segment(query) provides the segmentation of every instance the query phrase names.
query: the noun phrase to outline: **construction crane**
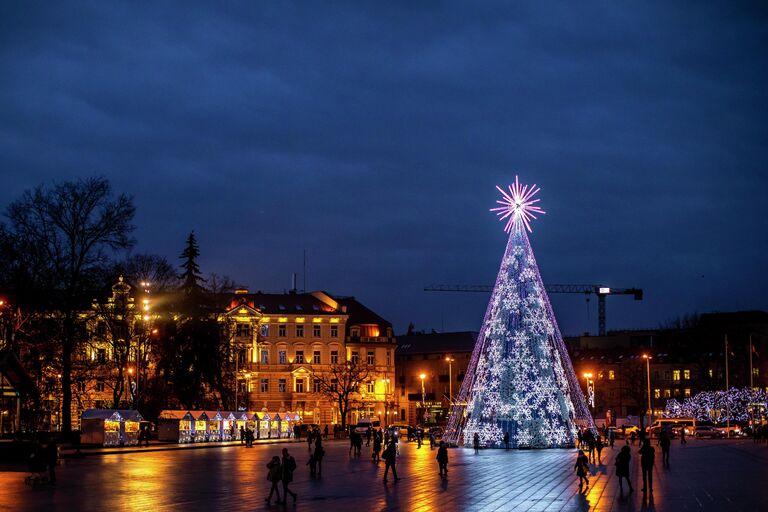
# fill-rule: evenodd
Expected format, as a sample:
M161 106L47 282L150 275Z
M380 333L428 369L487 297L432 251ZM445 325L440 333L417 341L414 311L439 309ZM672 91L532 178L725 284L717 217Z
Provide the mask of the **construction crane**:
M598 313L599 335L606 336L606 297L610 295L634 295L634 300L638 301L643 299L643 290L636 288L613 288L603 285L559 284L544 284L545 288L548 293L558 293L581 294L588 295L595 294L598 298ZM489 293L493 290L493 286L483 285L444 285L440 284L426 286L423 291L436 292L474 292Z

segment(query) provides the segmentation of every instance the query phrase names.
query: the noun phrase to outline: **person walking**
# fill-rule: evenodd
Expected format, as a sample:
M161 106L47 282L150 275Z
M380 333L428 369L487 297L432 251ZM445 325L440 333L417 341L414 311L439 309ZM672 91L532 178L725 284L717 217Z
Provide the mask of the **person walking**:
M596 438L595 443L595 448L597 459L597 461L598 465L602 465L601 458L601 452L604 447L603 440L602 436L598 435Z
M479 453L480 443L479 433L475 432L473 437L473 441L474 453L477 454Z
M506 432L504 433L503 442L507 451L509 450L509 443L510 439L509 432Z
M613 449L614 447L615 435L615 431L612 427L608 432L608 437L610 448Z
M378 464L380 460L380 454L382 443L382 436L381 431L375 435L373 442L372 458L374 463Z
M447 477L448 452L446 443L441 440L439 446L436 458L439 466L439 473L441 477Z
M372 435L372 430L370 426L368 426L366 430L366 447L370 446L371 439Z
M658 444L661 448L662 454L662 463L664 467L669 467L669 459L671 444L671 440L667 430L661 430L659 437Z
M318 432L316 438L314 455L317 465L317 470L318 468L317 476L319 479L322 475L322 461L324 457L325 453L322 443L321 437Z
M308 453L309 452L311 452L314 435L314 431L312 429L308 429L307 434Z
M417 449L420 449L422 445L423 430L419 430L421 431L416 432L417 444Z
M265 498L266 504L270 504L273 494L276 494L278 504L282 503L281 502L280 494L278 485L282 479L282 468L279 456L273 456L272 460L265 466L268 468L267 479L271 483L270 494Z
M390 442L383 454L383 456L385 463L385 471L383 481L385 484L387 481L387 475L391 467L392 472L395 482L400 480L397 475L396 466L396 460L397 456L396 449L394 442Z
M324 437L327 441L328 438L329 432L329 430L327 423L324 427Z
M241 425L239 430L241 445L245 445L245 430L244 426Z
M616 475L619 481L620 493L623 494L622 479L626 479L630 493L634 492L629 476L631 456L630 446L624 445L617 456L615 461L616 469Z
M596 441L594 435L590 429L585 434L586 441L588 449L588 453L589 455L588 459L590 463L594 463L595 459Z
M49 484L56 484L56 477L55 468L58 462L58 448L56 442L55 437L52 436L49 441L46 447L45 453L45 457L46 463L48 467L49 477Z
M641 456L641 466L644 486L642 490L645 493L653 493L652 473L655 461L655 451L650 442L650 438L644 438L642 442L642 446L639 452Z
M630 435L630 443L633 447L635 444L636 436L636 432L633 430Z
M288 486L293 480L293 474L297 466L294 458L289 453L287 448L283 448L282 451L283 456L281 464L282 468L283 503L287 505L287 498L289 494L292 496L294 504L296 502L297 494L290 490Z
M687 444L686 437L686 428L684 427L680 429L680 444Z
M574 468L579 479L579 488L581 489L584 484L586 484L585 491L589 484L588 476L589 472L589 461L583 450L579 450Z

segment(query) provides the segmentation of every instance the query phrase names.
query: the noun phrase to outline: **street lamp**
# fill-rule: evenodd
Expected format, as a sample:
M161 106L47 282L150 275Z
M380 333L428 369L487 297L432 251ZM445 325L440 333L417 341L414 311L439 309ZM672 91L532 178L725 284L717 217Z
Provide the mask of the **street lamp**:
M424 381L426 377L426 373L420 373L419 377L421 381L422 397L422 424L426 423L426 411L425 396L425 392Z
M590 372L588 372L583 374L586 380L587 384L587 390L588 404L592 407L593 411L593 416L596 408L595 405L595 390L594 381L592 380L593 374Z
M453 400L452 397L452 363L456 360L452 357L448 356L444 359L448 362L449 370L449 405L452 405Z
M646 360L647 374L647 387L648 405L649 427L652 420L651 398L650 375L650 359L652 359L652 356L643 353L642 358Z

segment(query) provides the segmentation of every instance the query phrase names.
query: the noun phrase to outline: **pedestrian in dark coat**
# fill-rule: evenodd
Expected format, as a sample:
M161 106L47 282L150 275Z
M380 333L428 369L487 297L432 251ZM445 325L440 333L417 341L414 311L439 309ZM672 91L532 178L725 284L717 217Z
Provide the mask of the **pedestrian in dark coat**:
M644 438L642 446L639 452L641 456L641 466L644 486L642 490L645 493L653 493L652 473L655 461L655 451L650 442L650 438Z
M669 459L671 444L671 440L669 435L665 429L660 432L658 444L661 448L662 454L662 462L664 467L669 467Z
M474 453L477 454L479 453L480 443L480 441L479 434L476 432L473 437L473 441Z
M629 446L626 445L622 447L615 461L616 469L616 474L619 481L620 491L623 495L622 479L626 479L629 489L629 493L634 492L629 477L631 454Z
M314 431L310 429L307 432L307 436L308 452L311 452L312 445L314 438Z
M509 443L510 439L509 432L505 432L503 439L503 440L506 450L509 450Z
M272 460L266 465L268 470L267 479L271 484L270 492L268 497L264 500L270 505L273 493L277 495L277 503L281 504L280 494L278 485L282 478L282 468L279 456L273 456Z
M397 475L396 466L396 459L397 455L396 448L394 443L390 443L385 450L383 456L385 463L385 471L383 480L386 484L387 480L387 475L391 467L392 472L395 482L400 480Z
M298 495L289 489L288 486L293 480L293 474L297 466L295 460L288 452L287 448L283 448L282 452L283 456L281 464L282 470L283 498L286 503L289 493L292 497L295 504Z
M604 446L602 436L598 435L595 440L595 450L596 452L598 465L601 465L601 453Z
M56 479L55 468L57 464L58 460L58 449L55 438L51 437L46 447L45 455L49 473L49 484L56 484Z
M373 444L372 456L373 462L378 463L380 459L380 453L382 445L382 435L379 431L374 437Z
M317 477L322 477L322 461L324 457L325 453L322 443L321 437L318 431L318 435L316 437L314 456L316 460L318 469Z
M587 457L582 450L579 450L574 468L579 479L579 487L581 488L585 482L587 488L589 485L588 475L589 473L589 461Z
M329 429L327 423L324 427L324 436L326 440L328 439Z
M447 477L448 452L446 444L444 441L440 441L436 459L438 463L439 467L439 473L441 477Z

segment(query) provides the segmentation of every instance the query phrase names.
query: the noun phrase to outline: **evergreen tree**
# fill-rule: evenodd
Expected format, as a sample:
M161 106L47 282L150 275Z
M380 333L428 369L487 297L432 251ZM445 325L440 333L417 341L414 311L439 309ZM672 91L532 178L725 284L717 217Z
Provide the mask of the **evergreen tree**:
M186 246L179 258L184 261L181 265L183 271L180 277L182 284L181 288L189 295L197 293L203 290L203 288L199 281L204 281L200 273L200 269L196 259L200 254L199 247L197 243L194 231L192 231L187 238Z

